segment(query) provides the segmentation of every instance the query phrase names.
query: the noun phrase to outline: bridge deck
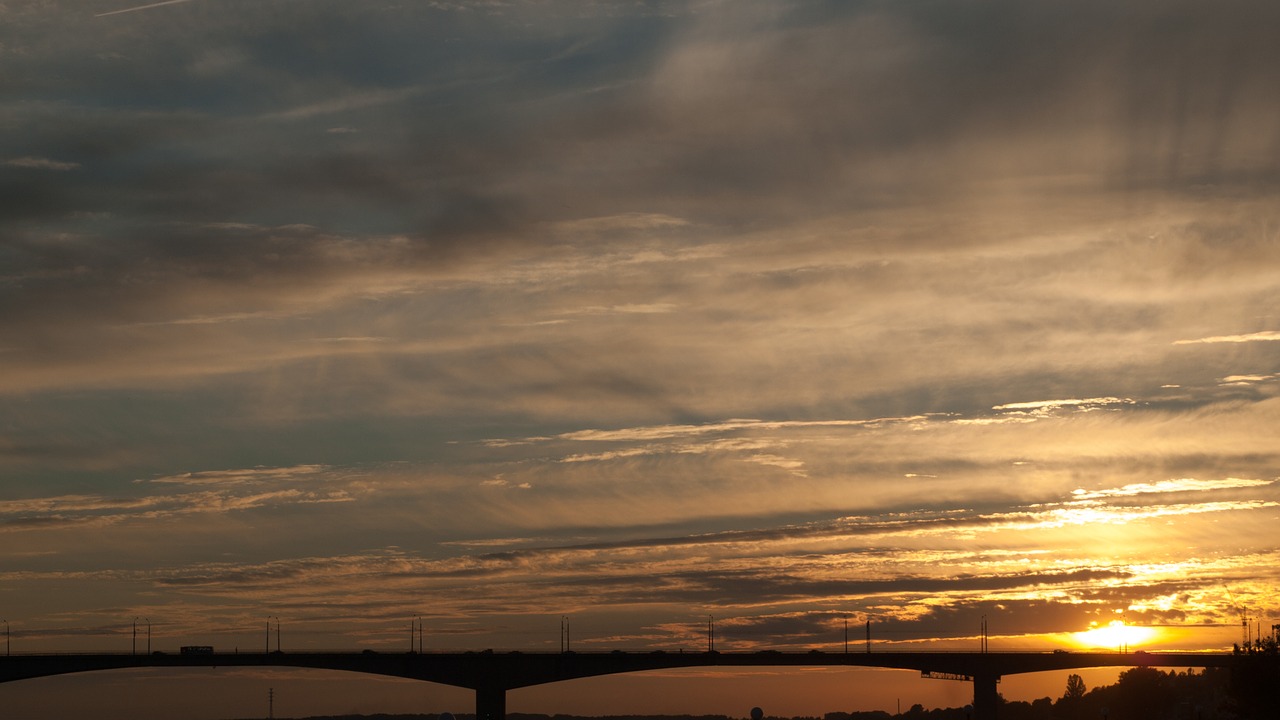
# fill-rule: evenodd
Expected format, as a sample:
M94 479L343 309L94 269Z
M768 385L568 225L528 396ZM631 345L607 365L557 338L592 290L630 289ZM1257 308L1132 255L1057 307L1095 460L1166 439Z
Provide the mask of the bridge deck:
M626 652L594 653L383 653L359 652L132 654L25 654L0 657L0 683L70 673L130 668L203 667L291 667L337 670L409 678L475 689L477 720L504 720L506 690L593 676L687 667L818 666L900 669L971 678L974 684L974 715L977 720L995 720L998 701L996 682L1003 675L1106 666L1191 667L1219 667L1233 664L1233 655L1202 653L1043 653L889 652L855 653L710 652L706 653Z
M1226 666L1232 662L1232 655L1213 653L909 652L835 653L731 652L693 653L640 652L582 653L381 653L362 652L217 653L199 654L29 654L0 657L0 682L70 673L138 667L242 667L265 666L329 669L410 678L474 689L497 686L510 689L591 676L686 667L808 666L888 668L970 676L981 674L1000 676L1056 670L1111 666L1192 667Z

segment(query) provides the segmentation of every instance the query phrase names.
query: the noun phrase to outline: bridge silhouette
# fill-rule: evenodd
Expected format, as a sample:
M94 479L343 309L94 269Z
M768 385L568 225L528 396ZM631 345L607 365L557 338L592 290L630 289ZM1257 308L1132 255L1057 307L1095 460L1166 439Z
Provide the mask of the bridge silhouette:
M586 653L467 652L463 653L287 652L260 653L32 654L0 656L0 683L64 674L130 668L227 667L288 667L337 670L421 680L475 690L477 720L505 720L507 690L588 677L664 669L706 667L866 667L920 671L924 676L970 681L974 686L973 713L975 720L995 720L999 703L997 685L1002 676L1048 671L1101 667L1221 667L1233 665L1234 655L1217 653L981 652L728 652L675 653L658 651Z

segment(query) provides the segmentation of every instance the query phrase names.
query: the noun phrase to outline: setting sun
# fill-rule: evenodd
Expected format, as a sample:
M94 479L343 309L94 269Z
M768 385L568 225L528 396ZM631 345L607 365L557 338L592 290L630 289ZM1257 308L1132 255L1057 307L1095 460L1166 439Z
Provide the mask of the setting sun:
M1094 624L1089 630L1073 633L1071 640L1083 648L1115 649L1122 652L1133 649L1142 644L1154 641L1160 635L1156 628L1129 625L1121 620L1115 620L1105 625Z

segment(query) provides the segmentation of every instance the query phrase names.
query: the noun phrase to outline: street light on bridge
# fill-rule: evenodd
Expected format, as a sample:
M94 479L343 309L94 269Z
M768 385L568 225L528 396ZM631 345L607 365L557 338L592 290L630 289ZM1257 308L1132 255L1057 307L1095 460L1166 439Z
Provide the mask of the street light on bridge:
M136 655L136 645L138 620L141 619L146 623L147 649L147 654L151 654L151 624L149 618L140 618L140 616L135 616L132 625L132 639L131 654Z

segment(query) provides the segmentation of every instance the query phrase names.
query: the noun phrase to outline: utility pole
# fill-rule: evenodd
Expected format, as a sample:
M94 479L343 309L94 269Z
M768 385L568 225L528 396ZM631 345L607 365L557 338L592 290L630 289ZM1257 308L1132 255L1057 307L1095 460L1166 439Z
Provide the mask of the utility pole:
M869 618L865 623L866 635L866 653L869 654L871 653L871 622Z
M710 614L708 617L708 630L707 634L708 648L708 653L714 652L715 647L714 640L714 618Z
M844 617L844 653L848 655L848 619Z
M271 620L274 618L276 622L276 630L277 652L280 652L280 621L278 616L267 616L265 641L266 645L265 652L270 655L271 627Z
M6 628L5 634L6 642L6 656L10 656L10 634L9 621L5 620L4 621Z
M148 617L145 620L147 624L147 654L150 655L151 653L151 623Z
M136 655L136 646L137 626L137 622L138 618L136 615L133 620L132 627L132 638L131 655Z

